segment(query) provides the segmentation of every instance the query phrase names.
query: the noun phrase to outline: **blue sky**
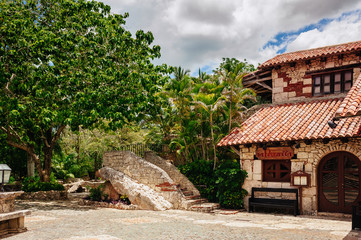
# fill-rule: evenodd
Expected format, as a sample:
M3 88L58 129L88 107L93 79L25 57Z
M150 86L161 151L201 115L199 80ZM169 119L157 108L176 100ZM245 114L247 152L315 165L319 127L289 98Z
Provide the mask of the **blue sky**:
M155 43L161 46L162 57L155 62L159 64L164 63L174 66L180 66L191 71L193 75L197 75L199 67L203 71L211 72L217 67L224 57L234 57L241 60L246 59L252 64L257 65L281 53L361 40L361 0L274 0L270 1L262 0L221 0L160 0L103 0L106 4L110 5L113 13L120 13L129 12L130 16L127 20L126 28L133 33L139 29L152 32L155 38Z

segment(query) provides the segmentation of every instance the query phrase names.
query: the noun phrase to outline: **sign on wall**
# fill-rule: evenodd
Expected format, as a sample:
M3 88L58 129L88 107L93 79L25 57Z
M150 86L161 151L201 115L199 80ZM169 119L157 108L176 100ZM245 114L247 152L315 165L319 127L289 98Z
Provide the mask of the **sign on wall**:
M270 147L265 150L262 148L258 148L256 152L256 157L261 160L287 160L291 159L294 155L293 149L290 147Z

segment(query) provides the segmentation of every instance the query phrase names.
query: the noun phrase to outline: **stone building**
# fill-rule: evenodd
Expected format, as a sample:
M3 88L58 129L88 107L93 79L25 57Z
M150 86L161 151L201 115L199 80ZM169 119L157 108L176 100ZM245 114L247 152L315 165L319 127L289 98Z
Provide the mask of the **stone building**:
M300 171L310 174L310 184L302 188L302 204L303 214L316 214L320 212L329 212L350 213L352 204L361 200L360 190L361 186L361 89L361 41L283 54L277 56L265 62L259 66L257 71L246 76L243 80L244 86L252 88L260 95L266 98L272 99L272 105L264 106L218 143L218 147L230 147L239 154L242 168L248 172L248 176L243 187L250 193L253 187L294 188L291 183L291 174ZM244 207L248 207L248 199L246 198Z

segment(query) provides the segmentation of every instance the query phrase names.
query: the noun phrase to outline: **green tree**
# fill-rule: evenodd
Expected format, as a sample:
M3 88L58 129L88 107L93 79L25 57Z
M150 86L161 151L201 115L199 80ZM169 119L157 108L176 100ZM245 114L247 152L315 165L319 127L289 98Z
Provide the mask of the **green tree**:
M217 97L217 95L215 94L206 94L200 93L194 96L194 104L199 106L205 110L209 115L209 119L211 132L211 137L213 149L214 159L214 164L213 168L215 169L216 167L217 159L216 150L216 146L214 134L214 120L213 122L214 117L213 115L223 108L225 99L224 96Z
M0 130L7 135L7 142L12 146L26 151L32 158L35 163L37 171L42 181L49 181L53 151L65 127L69 125L72 130L77 130L80 125L85 128L101 127L115 129L131 121L136 121L146 112L152 112L154 95L165 80L164 73L168 73L167 66L154 66L150 61L160 56L160 46L151 46L154 36L149 32L138 31L134 37L124 28L126 15L110 14L110 7L96 1L76 0L36 0L22 1L5 0L0 2L0 87L2 92L0 96Z
M237 105L236 108L240 108L239 107L246 98L251 99L255 101L255 92L250 89L243 88L242 81L243 77L250 72L256 70L252 64L248 64L246 60L242 62L234 58L223 58L223 62L221 63L220 68L215 72L218 74L221 81L222 82L226 83L226 87L222 93L227 96L229 101L229 126L228 131L230 132L232 128L232 118L234 114L232 105Z

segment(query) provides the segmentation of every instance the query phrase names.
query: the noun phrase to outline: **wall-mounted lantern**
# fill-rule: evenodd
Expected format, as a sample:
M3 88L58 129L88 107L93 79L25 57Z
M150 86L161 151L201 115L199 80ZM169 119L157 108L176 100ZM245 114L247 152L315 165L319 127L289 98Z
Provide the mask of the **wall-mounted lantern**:
M291 185L301 187L309 187L310 183L310 174L306 173L303 171L300 170L291 174Z
M297 186L299 189L299 195L300 205L299 203L300 208L300 210L299 208L301 214L303 213L302 208L302 188L305 187L309 187L310 185L310 174L307 173L303 171L300 170L291 174L291 185L293 186Z

